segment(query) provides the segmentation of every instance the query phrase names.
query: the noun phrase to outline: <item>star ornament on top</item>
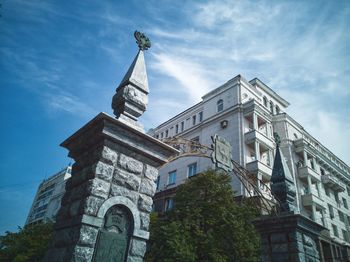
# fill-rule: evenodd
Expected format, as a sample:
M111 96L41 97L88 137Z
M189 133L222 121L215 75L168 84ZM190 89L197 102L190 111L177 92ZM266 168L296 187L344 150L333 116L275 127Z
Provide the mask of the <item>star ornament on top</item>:
M137 31L135 31L134 34L134 36L136 40L136 42L140 50L146 50L151 47L151 42L147 36L146 37L144 33Z
M212 158L212 162L215 163L216 167L224 170L227 172L229 172L233 170L233 166L231 158L232 152L232 148L229 142L225 139L216 134L212 137L213 145L212 143L213 151L213 152L211 156Z

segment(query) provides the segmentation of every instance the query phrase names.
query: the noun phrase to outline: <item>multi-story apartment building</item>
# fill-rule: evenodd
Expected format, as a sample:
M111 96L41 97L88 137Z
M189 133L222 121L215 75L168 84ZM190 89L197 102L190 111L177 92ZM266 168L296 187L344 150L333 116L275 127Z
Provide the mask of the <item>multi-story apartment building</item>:
M322 245L324 257L345 257L346 247L350 247L350 169L347 165L313 137L299 124L286 113L289 103L257 78L249 81L238 75L223 85L204 95L202 101L151 130L149 134L161 140L177 136L197 141L201 144L210 146L212 142L210 137L216 134L228 140L232 146L232 159L248 170L253 175L255 185L266 198L271 198L269 181L271 177L275 150L274 131L280 136L281 140L280 148L285 158L297 188L298 196L296 205L298 212L327 228ZM157 184L157 192L154 198L154 206L156 211L162 211L172 208L176 187L190 177L209 168L215 168L209 158L191 156L174 160L160 169ZM255 192L243 186L239 179L233 176L232 186L237 196L250 196Z
M65 192L65 185L67 180L71 175L71 166L68 166L52 176L42 182L39 186L32 205L28 216L25 224L39 223L49 221L54 221L57 213L61 205L61 200Z

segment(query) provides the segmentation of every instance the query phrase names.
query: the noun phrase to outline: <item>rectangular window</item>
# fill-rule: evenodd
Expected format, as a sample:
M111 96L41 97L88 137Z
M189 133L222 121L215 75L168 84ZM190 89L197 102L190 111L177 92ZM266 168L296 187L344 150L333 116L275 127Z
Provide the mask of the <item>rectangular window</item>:
M165 132L165 137L167 138L169 134L169 131L167 129Z
M346 242L350 242L349 240L349 236L347 231L343 230L342 229L343 238Z
M199 112L199 122L202 122L203 120L203 112Z
M159 188L160 182L160 176L158 176L156 182L156 190L160 189Z
M321 167L320 171L322 176L326 175L325 174L324 168L323 170Z
M190 140L194 142L192 143L191 147L191 150L194 151L198 150L199 146L199 136L193 138Z
M348 204L345 198L342 198L344 207L347 209L348 209Z
M188 177L190 177L196 174L197 172L197 163L193 163L193 164L188 165Z
M175 184L176 182L176 169L175 171L169 172L168 181L168 185Z
M163 131L160 136L161 140L164 136Z
M184 131L184 122L181 122L181 132Z
M192 118L192 125L195 125L196 123L196 116L195 114Z
M342 212L339 210L338 209L339 219L341 222L345 222L344 216L343 212Z
M350 195L350 188L348 186L347 188L347 193L349 197Z
M159 134L157 134L156 136L157 140L159 138Z
M174 205L173 200L173 198L167 198L165 201L165 211L168 211L172 209L173 207L173 203Z
M176 124L175 129L175 133L178 134L179 128L178 124Z
M332 220L334 217L334 213L333 208L329 203L328 206L330 217Z
M328 187L323 188L325 189L325 193L329 198L330 196L330 191Z
M333 224L332 223L332 227L334 236L339 237L338 230L337 231L337 226Z

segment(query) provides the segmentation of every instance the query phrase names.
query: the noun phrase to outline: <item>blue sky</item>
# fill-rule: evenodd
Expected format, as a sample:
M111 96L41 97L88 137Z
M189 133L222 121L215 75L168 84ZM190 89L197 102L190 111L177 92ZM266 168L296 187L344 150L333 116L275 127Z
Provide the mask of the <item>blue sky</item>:
M322 143L350 165L350 1L153 1L67 1L57 0L35 1L4 0L0 9L0 105L2 145L0 151L0 211L0 235L6 230L16 230L17 225L23 225L39 182L59 170L70 162L65 149L58 145L98 113L102 111L112 114L111 101L116 88L136 54L137 48L133 35L135 29L145 32L152 41L152 48L145 53L151 94L148 109L141 119L146 128L152 127L199 101L201 96L238 74L243 75L246 79L259 78L292 104L287 111Z

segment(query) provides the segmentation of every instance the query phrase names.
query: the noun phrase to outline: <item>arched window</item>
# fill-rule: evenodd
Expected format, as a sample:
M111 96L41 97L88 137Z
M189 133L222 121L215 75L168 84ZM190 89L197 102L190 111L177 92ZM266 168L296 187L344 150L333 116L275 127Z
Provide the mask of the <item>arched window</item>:
M266 97L264 95L263 100L263 102L265 107L268 107L268 101Z
M274 106L272 101L270 101L270 111L273 115L274 111Z
M276 114L279 114L280 113L280 109L278 105L277 104L275 108Z
M217 101L217 111L220 112L223 110L223 100L221 99Z

